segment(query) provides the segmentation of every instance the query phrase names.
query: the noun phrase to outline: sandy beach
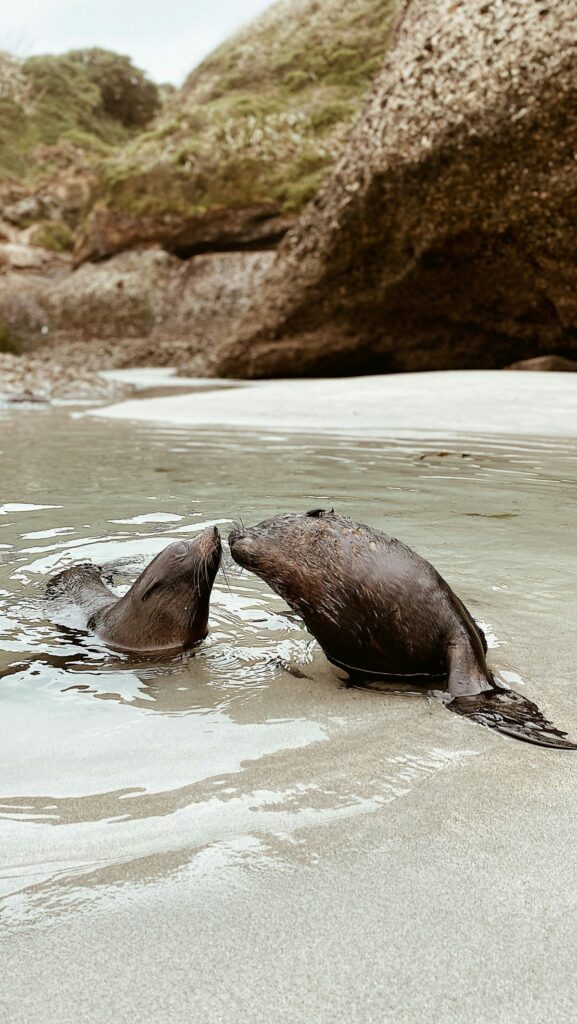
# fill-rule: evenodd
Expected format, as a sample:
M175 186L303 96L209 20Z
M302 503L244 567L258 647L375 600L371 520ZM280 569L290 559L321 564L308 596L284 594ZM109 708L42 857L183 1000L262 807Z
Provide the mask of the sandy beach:
M577 999L574 953L576 941L577 756L520 744L464 721L426 700L339 689L330 670L319 662L314 679L286 677L271 696L261 695L263 724L288 730L276 748L238 751L214 734L226 799L205 783L176 804L168 785L158 784L153 798L145 779L136 779L150 805L141 812L135 847L122 847L123 817L112 797L98 811L104 822L95 841L89 794L78 798L78 814L87 822L69 848L66 826L29 826L27 848L15 832L7 832L5 880L30 870L29 900L34 901L34 863L41 859L65 894L61 901L25 920L10 901L3 940L0 1018L8 1024L109 1024L191 1024L385 1024L573 1024ZM503 644L490 654L520 674L547 714L577 737L574 558L569 491L560 490L555 523L537 498L498 499L500 479L506 494L509 468L500 458L531 437L545 437L538 474L547 470L547 451L561 450L568 466L577 429L577 379L559 374L455 373L349 379L194 385L189 393L133 400L89 411L145 449L154 429L179 428L170 442L178 452L183 437L202 439L206 428L307 435L309 447L333 435L371 439L418 438L451 440L451 452L459 452L459 440L473 438L488 467L466 516L439 548L444 563L477 578L491 626ZM140 387L171 387L168 375L122 371L114 376ZM171 759L188 787L195 753L178 740ZM79 762L79 790L102 738L96 734ZM23 776L36 777L42 753L31 749L29 763L17 766ZM95 782L105 794L116 787L108 767ZM159 740L150 724L152 781ZM130 774L130 730L126 730L126 759L117 772ZM478 505L484 478L492 489L488 505ZM301 720L320 723L318 731L292 728ZM381 499L394 511L394 489ZM532 448L523 448L522 460L537 459ZM480 552L494 550L489 569ZM66 889L74 870L82 883ZM425 486L415 470L414 487Z
M493 371L451 371L445 372L297 381L200 381L195 384L208 389L206 393L130 401L94 410L94 415L134 420L154 421L198 427L205 426L349 434L371 437L465 433L531 435L577 437L577 387L573 375L560 373L524 373ZM167 376L165 371L126 371L106 372L107 379L125 383L184 383L181 378Z

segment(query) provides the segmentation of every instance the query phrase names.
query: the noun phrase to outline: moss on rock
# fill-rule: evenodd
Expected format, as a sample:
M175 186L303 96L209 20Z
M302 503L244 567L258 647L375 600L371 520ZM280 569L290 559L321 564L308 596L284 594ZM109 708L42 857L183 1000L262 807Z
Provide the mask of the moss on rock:
M64 224L58 221L43 221L36 225L31 234L29 240L33 245L37 245L55 252L66 252L71 251L73 243L71 230Z

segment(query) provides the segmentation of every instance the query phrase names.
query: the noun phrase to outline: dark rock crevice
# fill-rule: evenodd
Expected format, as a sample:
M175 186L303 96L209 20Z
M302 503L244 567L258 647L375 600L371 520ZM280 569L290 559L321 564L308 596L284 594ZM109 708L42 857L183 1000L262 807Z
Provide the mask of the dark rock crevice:
M282 240L286 233L287 227L258 239L234 241L234 239L211 242L200 242L192 245L166 244L162 247L172 255L183 261L188 261L196 256L208 253L245 252L265 252L276 248Z

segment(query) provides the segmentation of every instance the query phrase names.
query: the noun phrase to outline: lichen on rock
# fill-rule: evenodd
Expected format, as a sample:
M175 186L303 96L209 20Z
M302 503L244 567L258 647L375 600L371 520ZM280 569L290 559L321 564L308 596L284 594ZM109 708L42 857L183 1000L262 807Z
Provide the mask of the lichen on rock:
M275 263L239 330L214 353L212 373L263 376L503 366L516 360L553 351L567 356L577 350L577 180L573 171L577 142L577 36L577 0L557 4L528 0L405 0L384 64L361 117L323 186L280 247Z

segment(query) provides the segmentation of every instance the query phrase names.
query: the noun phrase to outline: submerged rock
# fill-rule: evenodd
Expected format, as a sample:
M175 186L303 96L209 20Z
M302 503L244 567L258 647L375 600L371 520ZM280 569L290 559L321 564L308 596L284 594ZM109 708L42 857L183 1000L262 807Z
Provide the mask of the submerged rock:
M577 180L573 168L577 145L577 0L557 4L532 0L406 0L380 75L349 141L318 194L281 245L273 268L236 334L213 353L212 373L253 377L501 366L527 355L577 350Z

